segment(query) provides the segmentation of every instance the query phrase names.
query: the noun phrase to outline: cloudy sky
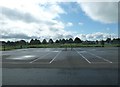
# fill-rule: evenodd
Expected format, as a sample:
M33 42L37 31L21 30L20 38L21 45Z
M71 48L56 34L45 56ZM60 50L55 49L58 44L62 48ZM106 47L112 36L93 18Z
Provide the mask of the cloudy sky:
M107 39L105 38L110 37L114 38L118 37L118 3L116 2L67 2L42 2L39 0L3 0L0 4L0 33L1 35L0 40L5 40L5 41L9 40L12 41L24 39L29 41L32 38L36 38L42 40L43 38L47 39L51 38L55 40L57 39L68 38L73 38L78 37L82 39L83 40L96 40Z

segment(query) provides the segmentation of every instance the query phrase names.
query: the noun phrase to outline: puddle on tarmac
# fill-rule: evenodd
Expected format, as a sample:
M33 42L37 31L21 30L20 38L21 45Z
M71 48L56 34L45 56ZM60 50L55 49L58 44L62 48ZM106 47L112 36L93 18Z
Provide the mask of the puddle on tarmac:
M17 60L30 60L35 58L35 56L33 55L24 55L26 56L22 56L13 58L8 58L6 59Z

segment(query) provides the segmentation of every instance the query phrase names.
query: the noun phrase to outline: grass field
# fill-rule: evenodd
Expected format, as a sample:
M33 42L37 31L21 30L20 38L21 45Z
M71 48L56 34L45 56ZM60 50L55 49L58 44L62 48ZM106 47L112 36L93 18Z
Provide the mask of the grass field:
M21 47L20 45L14 46L4 46L6 47L0 46L0 50L4 51L5 50L12 50L16 49L29 48L64 48L68 47L66 48L75 47L73 48L80 47L102 47L102 45L100 44L42 44L38 45L24 45ZM105 44L104 47L120 47L120 44Z

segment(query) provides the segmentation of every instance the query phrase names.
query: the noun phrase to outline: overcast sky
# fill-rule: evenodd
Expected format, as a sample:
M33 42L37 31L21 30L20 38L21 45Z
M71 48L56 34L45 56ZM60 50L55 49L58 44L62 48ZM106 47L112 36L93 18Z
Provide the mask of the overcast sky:
M0 40L4 40L6 41L8 40L13 41L23 39L28 41L32 38L36 38L42 40L43 38L48 39L53 38L51 39L57 40L55 39L70 38L80 37L82 40L96 40L107 39L105 38L110 37L114 38L118 36L118 3L116 2L67 2L41 2L41 0L2 0L0 3L0 33L1 35Z

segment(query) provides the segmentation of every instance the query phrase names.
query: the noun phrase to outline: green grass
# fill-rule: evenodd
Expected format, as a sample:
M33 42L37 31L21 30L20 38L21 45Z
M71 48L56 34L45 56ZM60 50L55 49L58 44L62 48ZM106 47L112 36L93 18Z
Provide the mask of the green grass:
M12 50L16 49L28 48L62 48L69 47L67 48L72 47L76 48L79 47L102 47L102 45L100 44L85 44L87 45L83 44L76 44L72 43L74 44L47 44L33 45L25 45L21 47L23 48L20 47L22 46L9 46L5 46L5 50ZM105 44L104 47L120 47L120 44ZM4 52L4 47L2 46L0 46L0 50L3 50Z
M2 46L0 46L0 50L2 50Z

